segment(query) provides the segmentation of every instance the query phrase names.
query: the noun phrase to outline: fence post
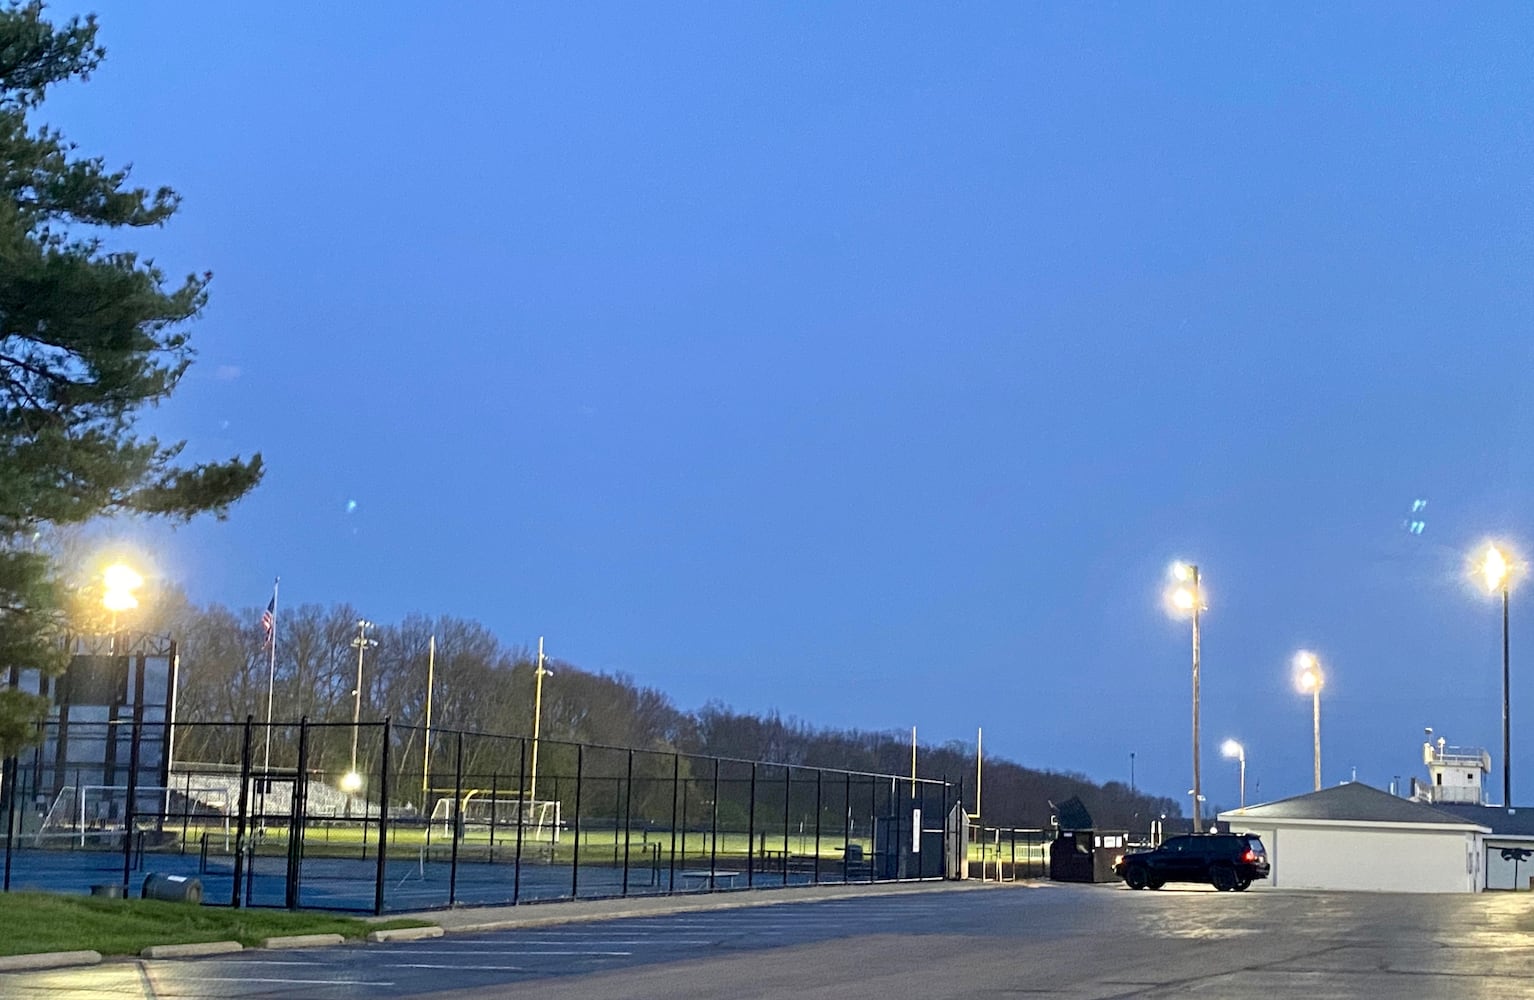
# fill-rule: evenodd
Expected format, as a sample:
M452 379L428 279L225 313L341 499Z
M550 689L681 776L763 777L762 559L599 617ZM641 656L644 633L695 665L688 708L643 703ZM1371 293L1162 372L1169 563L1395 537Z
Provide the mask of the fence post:
M296 767L290 797L288 856L285 891L285 905L290 910L299 908L300 869L303 837L305 831L307 782L308 736L307 715L300 719Z
M388 814L389 810L391 717L386 716L382 725L382 748L380 758L378 841L375 887L374 914L378 915L383 913L385 901L385 885L388 848Z
M675 881L677 850L678 798L680 786L680 754L673 753L673 795L670 827L671 835L669 862L668 892L675 892Z
M869 868L869 883L875 882L876 878L877 859L879 858L878 843L877 792L879 783L877 778L870 777L870 815L869 819L870 847L868 854Z
M142 698L135 704L130 729L130 741L129 770L126 786L126 800L124 804L124 834L123 887L124 896L128 896L131 877L134 823L137 789L137 780L140 761L140 744L142 712ZM116 732L111 732L108 737L111 742L116 743Z
M520 883L525 815L526 810L532 803L527 797L526 775L527 761L527 741L519 739L519 779L518 786L519 806L517 816L514 869L513 906L519 902L520 894Z
M247 836L248 802L251 762L251 743L254 716L248 714L244 726L242 742L238 807L231 901L231 908L241 908L241 885L245 862L245 843Z
M457 730L456 738L454 798L450 815L452 825L449 890L449 906L456 904L456 883L458 864L459 846L463 824L461 812L463 803L463 731Z
M845 781L844 796L844 811L843 879L843 883L850 882L850 865L848 857L850 852L851 841L852 791L851 775L848 771L844 776Z
M758 765L753 761L751 768L748 814L748 832L746 848L747 860L747 885L749 889L754 883L754 861L756 852L755 833L755 824L756 792L758 769Z
M783 857L782 884L786 886L788 882L788 878L791 825L790 813L791 803L792 768L785 765L785 789L783 827Z
M720 782L720 760L715 756L714 760L713 779L712 815L711 821L709 888L712 892L716 887L718 823L719 790Z
M583 783L583 758L584 744L577 744L577 769L575 787L575 806L573 823L574 837L572 860L572 886L571 899L578 899L578 879L581 838L580 817Z
M812 883L818 885L820 880L821 836L821 820L823 808L823 771L816 768L816 808L815 819L814 860Z
M19 759L14 756L5 759L3 783L6 796L6 850L4 864L3 891L10 892L13 844L16 836L16 801L19 791L18 786Z
M623 871L623 881L620 895L626 897L628 893L628 885L630 866L630 833L632 814L633 774L634 750L629 748L627 755L627 764L624 802L625 806L624 813Z

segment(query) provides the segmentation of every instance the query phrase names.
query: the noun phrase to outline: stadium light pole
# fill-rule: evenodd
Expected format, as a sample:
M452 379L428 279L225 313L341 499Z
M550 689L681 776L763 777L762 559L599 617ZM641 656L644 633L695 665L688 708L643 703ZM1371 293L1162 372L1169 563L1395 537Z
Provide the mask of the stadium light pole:
M1201 803L1204 801L1201 789L1200 738L1200 614L1205 607L1202 600L1200 571L1198 566L1190 563L1176 562L1172 568L1173 586L1168 595L1168 600L1173 612L1179 615L1190 615L1192 624L1192 761L1193 787L1190 791L1194 803L1193 829L1196 834L1203 830Z
M102 601L103 607L111 614L110 627L114 643L117 629L117 614L139 607L139 602L134 592L142 586L144 582L142 575L124 563L118 562L104 568L102 575L104 589Z
M1302 651L1295 656L1295 665L1297 672L1297 686L1301 692L1307 692L1312 695L1313 709L1314 791L1321 791L1321 780L1320 704L1319 699L1321 690L1324 685L1324 675L1317 657L1312 652Z
M1233 739L1227 739L1222 746L1223 755L1228 758L1237 758L1239 762L1240 790L1240 810L1244 812L1246 805L1245 791L1246 775L1246 763L1244 747L1241 743Z
M1500 591L1502 607L1502 689L1503 807L1512 807L1511 788L1510 697L1509 616L1510 591L1513 573L1513 568L1508 557L1496 543L1488 543L1477 571L1482 576L1489 591L1495 594Z
M350 767L348 774L343 777L342 786L349 794L361 788L361 779L357 761L360 720L360 699L363 682L364 653L367 648L377 646L377 640L368 638L367 629L375 627L373 623L360 617L357 622L358 634L350 643L357 651L357 662L356 685L354 692L354 708L352 728Z

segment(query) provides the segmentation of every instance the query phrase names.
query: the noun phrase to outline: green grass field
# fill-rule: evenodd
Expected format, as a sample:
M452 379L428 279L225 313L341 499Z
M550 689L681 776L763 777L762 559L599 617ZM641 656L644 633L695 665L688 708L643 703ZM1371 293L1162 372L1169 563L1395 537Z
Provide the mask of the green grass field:
M392 927L427 926L425 922L406 919L375 923L327 914L265 910L236 910L154 900L108 899L26 892L0 894L0 924L6 931L0 938L0 956L58 951L95 950L104 955L133 955L150 945L235 940L250 947L271 936L325 933L360 939L369 931Z

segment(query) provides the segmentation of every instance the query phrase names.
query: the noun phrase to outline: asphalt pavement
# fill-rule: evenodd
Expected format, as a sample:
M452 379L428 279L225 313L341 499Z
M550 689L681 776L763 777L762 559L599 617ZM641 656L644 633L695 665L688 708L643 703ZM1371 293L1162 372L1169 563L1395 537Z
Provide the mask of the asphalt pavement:
M679 910L613 919L465 932L411 944L359 945L308 951L250 951L226 957L178 961L123 961L85 969L0 975L0 995L9 1000L280 997L321 999L426 997L447 1000L523 997L559 1000L603 998L779 998L802 1000L1032 996L1092 1000L1138 997L1209 997L1230 1000L1324 1000L1343 997L1506 998L1534 996L1534 896L1506 894L1443 896L1267 891L1225 895L1195 886L1137 893L1113 886L1040 884L958 890L944 886L707 911Z

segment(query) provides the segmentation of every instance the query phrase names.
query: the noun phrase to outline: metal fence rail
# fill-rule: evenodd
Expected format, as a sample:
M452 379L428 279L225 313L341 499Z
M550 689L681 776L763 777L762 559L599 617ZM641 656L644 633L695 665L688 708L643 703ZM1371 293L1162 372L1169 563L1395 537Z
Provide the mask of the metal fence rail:
M36 750L5 762L0 806L6 826L3 889L85 890L94 885L120 885L128 893L138 872L199 877L208 903L371 912L853 881L885 881L944 877L945 818L960 798L946 781L626 748L377 723L281 723L268 728L249 719L242 723L176 723L172 750L148 770L138 756L149 728L131 720L71 724L69 733L47 732Z

